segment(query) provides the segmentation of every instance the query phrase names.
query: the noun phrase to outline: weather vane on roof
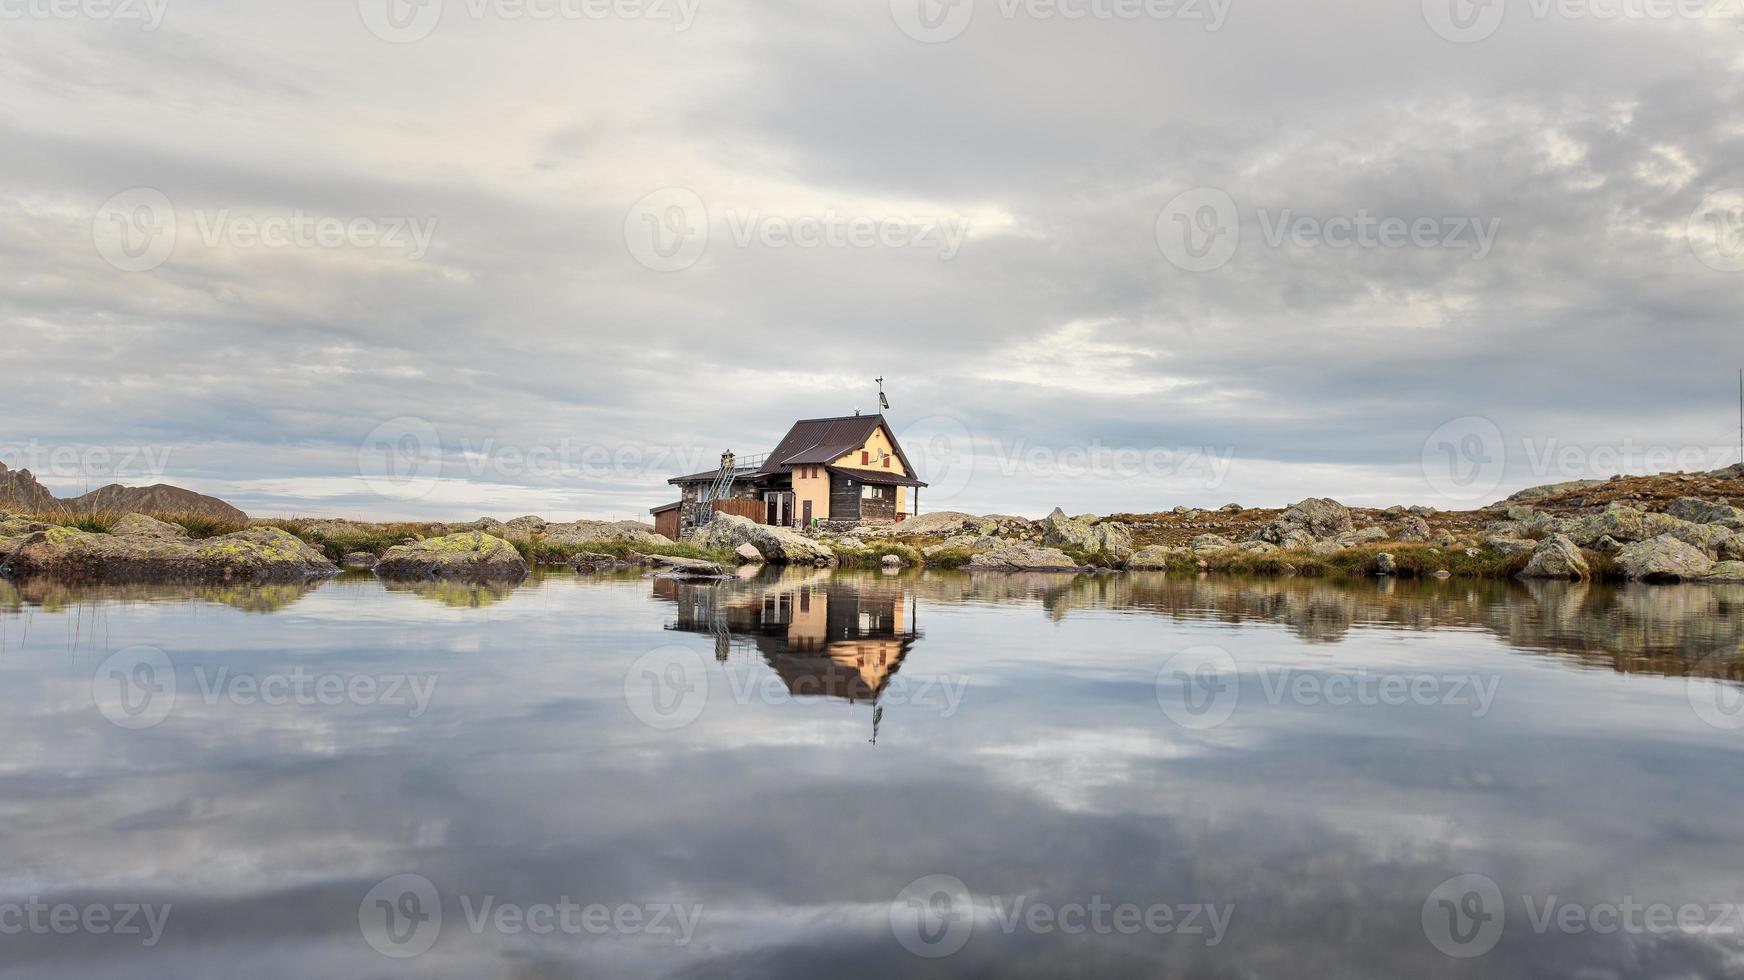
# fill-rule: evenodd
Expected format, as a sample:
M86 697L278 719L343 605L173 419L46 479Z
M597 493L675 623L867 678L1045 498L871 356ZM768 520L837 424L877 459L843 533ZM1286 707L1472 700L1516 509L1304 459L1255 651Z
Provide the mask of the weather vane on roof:
M881 411L887 411L891 408L883 389L883 384L884 380L881 376L875 379L879 387L878 398Z

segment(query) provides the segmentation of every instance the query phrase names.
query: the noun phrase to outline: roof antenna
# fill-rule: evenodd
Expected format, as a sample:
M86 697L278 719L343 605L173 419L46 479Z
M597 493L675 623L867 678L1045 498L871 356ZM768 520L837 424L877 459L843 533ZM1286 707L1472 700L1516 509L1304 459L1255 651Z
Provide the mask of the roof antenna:
M875 379L878 385L878 399L881 411L887 411L891 408L883 389L884 380L881 376Z

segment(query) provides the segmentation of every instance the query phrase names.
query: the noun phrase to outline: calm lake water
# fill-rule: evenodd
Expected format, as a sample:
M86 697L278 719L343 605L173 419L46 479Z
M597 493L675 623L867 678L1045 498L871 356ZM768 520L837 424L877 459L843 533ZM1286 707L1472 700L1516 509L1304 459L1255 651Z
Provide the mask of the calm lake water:
M391 588L355 575L300 589L73 588L0 583L0 973L36 977L611 977L665 976L1676 977L1744 975L1744 588L1487 584L804 572L711 583L550 574L514 588Z

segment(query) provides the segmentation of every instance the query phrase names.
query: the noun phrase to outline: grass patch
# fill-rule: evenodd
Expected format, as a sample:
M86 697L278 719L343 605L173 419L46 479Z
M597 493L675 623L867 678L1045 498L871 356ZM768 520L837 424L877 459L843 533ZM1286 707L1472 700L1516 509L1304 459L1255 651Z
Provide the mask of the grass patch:
M881 568L884 555L896 555L904 560L905 566L935 565L933 560L924 558L917 547L899 542L889 541L858 549L832 546L839 568Z
M277 527L322 550L330 559L337 560L352 552L366 552L380 557L389 547L444 533L444 526L427 523L403 523L380 525L347 525L342 528L320 527L321 522L291 518L257 521L257 525Z
M126 516L133 513L159 521L184 527L191 539L203 539L237 532L247 527L244 522L192 512L151 512L105 509L101 510L53 511L25 515L28 519L91 533L104 534L112 533L115 526Z
M714 561L728 568L734 567L739 561L731 551L706 549L683 543L657 544L620 540L599 541L584 543L563 543L546 541L543 537L517 536L508 540L529 564L559 565L568 563L577 556L586 554L605 555L622 559L634 554L667 556Z
M952 548L943 550L925 558L925 565L932 568L953 569L960 568L968 564L973 557L973 552L965 549Z

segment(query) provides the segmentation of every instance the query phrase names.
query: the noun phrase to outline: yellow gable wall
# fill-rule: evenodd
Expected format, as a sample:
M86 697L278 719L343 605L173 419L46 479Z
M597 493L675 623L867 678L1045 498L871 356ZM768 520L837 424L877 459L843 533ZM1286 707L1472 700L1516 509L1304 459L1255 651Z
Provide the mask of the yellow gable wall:
M822 464L792 466L792 482L794 494L794 509L796 515L804 515L803 503L808 500L812 502L812 516L814 520L830 520L829 475Z
M896 457L891 441L884 427L880 425L871 434L863 445L835 461L833 465L840 467L886 471L881 458L885 453L891 457L887 472L893 472L905 476L909 475L903 466L900 458ZM862 451L869 453L869 462L865 464L860 463Z
M863 445L835 461L833 465L846 468L875 470L894 473L905 476L911 475L904 468L901 458L895 454L891 440L885 426L881 424L870 435ZM895 495L895 510L898 515L909 513L906 502L908 488L897 487ZM886 454L890 455L889 468L884 467L882 458ZM862 452L868 453L868 463L861 464Z

